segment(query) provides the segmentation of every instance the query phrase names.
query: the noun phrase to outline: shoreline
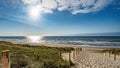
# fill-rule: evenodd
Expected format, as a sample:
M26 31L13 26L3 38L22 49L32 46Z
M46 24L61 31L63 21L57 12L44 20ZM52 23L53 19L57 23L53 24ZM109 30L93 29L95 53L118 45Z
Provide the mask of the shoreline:
M90 48L103 49L109 49L114 48L115 49L120 48L120 47L110 47L98 46L85 45L76 45L64 44L53 44L41 43L37 44L31 43L33 44L29 43L28 44L32 45L41 46L42 45L52 47L71 47L75 48L73 47L77 48L75 47L86 48Z
M102 46L101 47L99 46L84 45L76 45L62 44L54 44L40 43L22 43L24 42L20 43L16 42L11 42L14 44L28 44L32 46L42 46L55 47L68 47L79 48L83 48L91 50L99 50L112 49L120 49L120 46L119 48L117 47L106 47ZM8 42L10 41L6 41L4 42Z
M9 41L5 41L8 42L12 42L14 44L25 44L36 45L40 46L38 45L46 45L52 47L63 47L61 46L68 47L76 47L89 48L101 48L105 49L116 48L114 49L119 48L120 48L120 46L114 46L116 47L110 46L104 46L100 45L102 46L89 45L78 45L66 44L59 44L47 43L35 43L23 42L17 42Z
M109 46L111 47L107 46L99 46L87 45L76 45L64 44L54 44L42 43L27 43L21 42L23 43L17 42L11 42L14 44L28 44L36 46L41 46L42 45L52 47L77 47L86 48L90 48L103 49L109 49L114 48L115 49L120 48L120 47L113 47ZM7 42L9 42L8 40Z

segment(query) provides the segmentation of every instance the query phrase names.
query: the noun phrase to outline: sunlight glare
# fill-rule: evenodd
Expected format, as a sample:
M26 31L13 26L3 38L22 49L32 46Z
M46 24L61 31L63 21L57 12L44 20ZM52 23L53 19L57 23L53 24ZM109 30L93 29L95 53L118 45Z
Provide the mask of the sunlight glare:
M29 40L29 42L34 43L40 43L40 41L42 38L42 36L27 36L27 37Z
M41 12L40 14L40 8L37 6L33 6L31 7L30 7L28 11L29 11L29 15L31 18L32 19L37 20L40 16Z

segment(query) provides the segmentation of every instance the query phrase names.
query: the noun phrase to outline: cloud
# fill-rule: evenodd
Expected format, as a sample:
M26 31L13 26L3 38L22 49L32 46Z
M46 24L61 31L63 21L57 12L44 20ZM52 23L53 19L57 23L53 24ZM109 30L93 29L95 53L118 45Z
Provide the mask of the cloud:
M25 4L35 4L40 1L38 0L23 0L21 1Z
M54 0L42 0L42 3L43 7L50 9L55 9L57 6L57 2Z
M112 2L112 0L22 0L23 3L29 5L27 6L32 5L38 5L43 7L40 7L40 11L42 9L43 12L46 13L52 13L55 11L53 10L64 11L68 11L72 13L73 14L83 13L87 13L99 11L101 10Z

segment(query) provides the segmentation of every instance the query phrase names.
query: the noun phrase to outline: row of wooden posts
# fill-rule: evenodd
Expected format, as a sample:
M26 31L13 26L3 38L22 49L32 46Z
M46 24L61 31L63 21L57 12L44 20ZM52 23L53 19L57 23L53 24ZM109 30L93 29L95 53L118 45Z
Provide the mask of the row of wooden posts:
M10 68L10 50L3 50L2 53L2 68ZM73 55L73 59L77 59L77 57L80 53L81 50L82 52L82 48L74 48ZM59 54L58 58L59 58L58 62L59 60L59 65L61 65L62 61L62 53L60 49L58 56ZM71 65L71 58L72 60L71 55L72 57L71 52L73 51L69 51L69 61Z
M79 55L82 50L82 48L74 48L73 55L73 59L77 59Z
M115 52L111 53L113 52L107 51L109 52L104 52L104 55L107 56L107 53L110 59L112 54L115 61L117 58L117 53Z
M77 59L80 53L82 51L82 48L78 48L78 47L74 48L74 50L73 51L69 51L69 62L70 64L73 64L71 63L72 59L74 60ZM59 65L61 65L61 62L62 62L62 53L60 49L58 56L59 56ZM72 54L72 52L74 53ZM73 58L72 58L73 57Z

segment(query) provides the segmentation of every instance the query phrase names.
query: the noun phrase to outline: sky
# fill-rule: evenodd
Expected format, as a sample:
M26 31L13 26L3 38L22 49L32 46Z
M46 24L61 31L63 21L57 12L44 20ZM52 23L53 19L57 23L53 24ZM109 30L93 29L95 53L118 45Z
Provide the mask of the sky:
M33 35L40 35L38 34L47 35L67 35L78 34L97 33L120 32L120 0L0 0L0 36L14 36Z

